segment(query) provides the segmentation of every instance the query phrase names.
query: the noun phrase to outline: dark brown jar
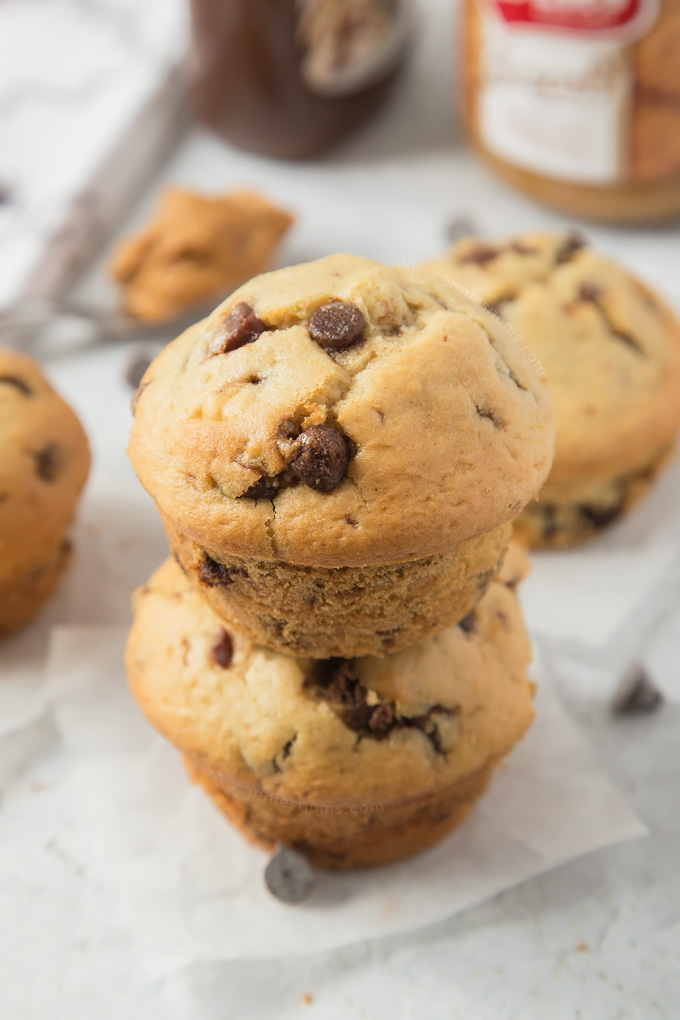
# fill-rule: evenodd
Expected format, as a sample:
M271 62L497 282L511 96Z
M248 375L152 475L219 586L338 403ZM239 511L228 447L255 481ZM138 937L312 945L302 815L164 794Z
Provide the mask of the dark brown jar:
M409 0L191 0L193 35L192 77L196 106L200 117L229 141L242 148L284 158L302 158L316 154L336 142L367 119L385 99L405 61L411 30Z

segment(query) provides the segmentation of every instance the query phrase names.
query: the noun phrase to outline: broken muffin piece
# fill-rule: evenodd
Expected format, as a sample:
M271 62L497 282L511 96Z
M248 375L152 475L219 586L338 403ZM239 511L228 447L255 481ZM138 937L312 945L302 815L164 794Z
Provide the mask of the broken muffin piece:
M116 246L109 267L110 274L121 287L124 310L144 322L161 322L172 318L185 309L206 299L223 297L245 280L269 268L276 247L293 222L293 217L254 192L238 191L215 197L208 197L185 189L170 187L162 192L156 211L147 227L138 234L123 240Z

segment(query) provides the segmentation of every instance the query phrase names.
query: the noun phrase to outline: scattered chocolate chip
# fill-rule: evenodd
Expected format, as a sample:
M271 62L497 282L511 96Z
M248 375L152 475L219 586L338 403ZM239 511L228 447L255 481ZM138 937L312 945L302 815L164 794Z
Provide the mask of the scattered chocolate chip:
M42 449L34 453L35 473L43 481L50 483L54 482L61 471L63 460L59 446L53 442L49 442Z
M317 308L308 321L308 330L311 337L316 343L323 347L335 349L341 349L351 346L363 338L365 326L364 316L357 306L348 302L334 301Z
M594 284L590 282L582 282L579 288L578 295L579 301L590 303L596 303L600 294L600 289Z
M229 633L222 627L216 637L211 648L211 655L216 664L227 670L231 665L233 657L233 642Z
M448 222L445 229L445 233L449 242L453 243L472 236L477 232L471 219L465 216L457 216Z
M572 231L566 237L556 253L555 260L556 265L563 264L571 260L576 253L587 246L587 242L583 235L577 231Z
M486 245L479 245L458 258L459 264L476 264L485 267L499 255L499 249Z
M220 333L218 340L218 349L211 353L227 353L253 342L264 332L268 330L267 326L259 317L255 315L251 306L244 302L239 302L226 317L223 324L225 333Z
M129 386L135 391L139 389L143 377L155 355L144 351L137 351L132 354L125 371L125 379Z
M34 392L31 388L22 378L11 375L0 375L0 384L11 386L20 392L25 396L29 397L34 395Z
M315 887L316 875L312 866L304 855L297 851L283 846L270 860L267 865L264 874L265 884L272 895L280 901L290 905L294 905L304 902L310 895Z
M457 625L466 633L469 633L473 631L475 627L476 617L474 610L460 620L459 620Z
M346 438L339 430L327 425L313 426L301 433L297 440L297 455L290 465L290 469L300 481L317 491L330 492L337 488L345 477L350 457L350 452Z
M647 714L658 710L664 702L664 697L662 693L654 684L643 666L639 663L634 663L625 673L615 694L612 704L612 712L617 715L634 715Z
M227 566L215 560L206 553L204 553L199 567L199 580L208 586L227 585L234 583L234 576L247 576L247 572L242 569Z

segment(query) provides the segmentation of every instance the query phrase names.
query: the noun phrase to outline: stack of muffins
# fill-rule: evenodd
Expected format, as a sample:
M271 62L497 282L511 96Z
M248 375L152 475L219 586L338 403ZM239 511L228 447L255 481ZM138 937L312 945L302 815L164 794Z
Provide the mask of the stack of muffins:
M521 554L506 555L513 520L540 489L551 467L553 432L548 391L521 350L493 317L470 303L438 277L343 254L256 277L166 348L151 364L135 397L130 455L140 480L157 504L174 554L137 594L126 659L131 688L148 719L184 753L190 772L235 823L264 846L289 845L325 868L358 867L398 859L432 844L461 820L488 783L494 767L520 739L532 720L532 689L526 675L530 647L513 590L525 570Z

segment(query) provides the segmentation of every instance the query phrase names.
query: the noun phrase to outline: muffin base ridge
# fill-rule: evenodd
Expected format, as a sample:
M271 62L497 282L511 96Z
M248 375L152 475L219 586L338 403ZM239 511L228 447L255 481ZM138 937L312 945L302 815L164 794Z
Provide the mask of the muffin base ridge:
M285 653L316 658L345 657L364 655L383 656L422 641L465 617L477 604L500 567L513 527L508 523L483 536L458 545L449 552L396 564L337 567L319 567L241 557L216 558L183 535L167 518L164 522L176 560L217 614L246 633L254 643Z
M653 457L647 464L625 475L591 484L572 499L565 484L559 498L542 495L524 509L515 522L515 536L531 547L537 549L564 548L579 544L593 538L610 524L623 517L644 498L672 457L675 447L666 447L660 452L656 451Z
M442 839L465 819L488 785L494 770L494 763L490 762L473 773L462 777L447 788L399 802L346 805L323 805L295 804L262 791L240 787L186 757L185 762L190 778L205 790L223 814L252 842L271 852L280 844L301 851L314 864L322 869L339 870L377 866L397 861L427 849Z

